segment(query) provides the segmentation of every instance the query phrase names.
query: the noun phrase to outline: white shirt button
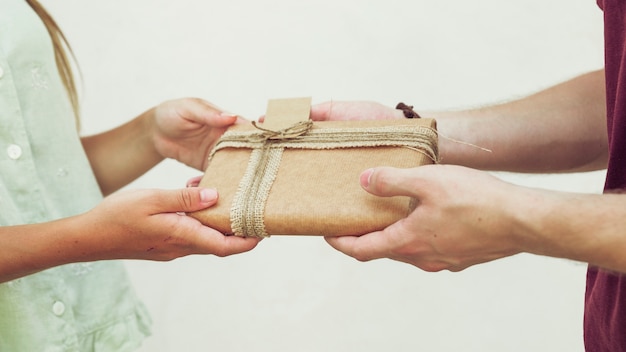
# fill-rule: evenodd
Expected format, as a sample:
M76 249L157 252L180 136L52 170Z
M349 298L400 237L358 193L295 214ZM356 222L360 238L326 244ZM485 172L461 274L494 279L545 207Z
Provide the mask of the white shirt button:
M22 148L19 146L15 144L12 144L8 146L7 150L7 154L11 160L12 159L15 160L21 157L22 153Z
M60 301L57 301L53 304L52 309L53 313L58 316L62 316L65 311L65 307L64 303Z

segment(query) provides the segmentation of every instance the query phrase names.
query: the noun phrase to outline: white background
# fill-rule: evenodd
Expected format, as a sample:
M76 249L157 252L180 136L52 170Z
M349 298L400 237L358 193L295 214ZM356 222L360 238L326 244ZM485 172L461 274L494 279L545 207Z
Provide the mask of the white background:
M593 0L527 0L521 1L331 0L231 0L227 1L161 0L48 0L43 3L51 10L72 44L83 73L83 132L96 133L120 124L164 100L195 95L253 120L264 113L267 99L312 95L314 103L330 100L374 100L390 106L402 100L422 110L474 107L514 99L602 66L602 14ZM336 252L320 238L273 237L265 240L252 252L222 259L209 256L188 257L165 263L131 261L127 263L138 292L153 314L154 328L142 351L582 351L582 313L586 265L558 259L521 255L457 272L426 273L406 264L384 260L362 263ZM604 172L570 176L497 174L508 181L530 186L581 192L601 192ZM128 187L178 188L198 172L168 160Z

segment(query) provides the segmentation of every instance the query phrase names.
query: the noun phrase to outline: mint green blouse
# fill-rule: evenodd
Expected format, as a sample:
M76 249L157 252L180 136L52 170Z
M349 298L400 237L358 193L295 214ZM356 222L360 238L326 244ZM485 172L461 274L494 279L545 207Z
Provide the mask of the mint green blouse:
M24 0L3 0L0 4L0 226L45 222L82 213L94 207L103 198L81 145L69 100L57 73L51 41L43 24ZM149 333L150 320L144 306L136 297L122 262L116 261L101 261L60 266L0 285L0 351L16 352L29 351L130 351L136 349Z

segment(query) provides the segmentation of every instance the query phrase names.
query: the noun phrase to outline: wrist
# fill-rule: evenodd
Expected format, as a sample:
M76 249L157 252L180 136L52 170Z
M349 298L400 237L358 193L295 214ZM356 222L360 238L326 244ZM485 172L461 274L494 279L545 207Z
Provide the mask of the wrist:
M136 120L138 123L138 129L136 134L139 150L142 150L142 156L146 162L150 163L153 166L165 159L165 158L159 150L157 145L158 143L160 131L156 119L156 107L148 110L139 116Z
M580 202L576 195L567 193L545 190L524 188L523 196L512 202L509 208L518 223L514 226L514 236L521 251L532 254L580 260L582 259L579 255L575 254L577 245L582 243L580 239L575 239L581 227L575 224L580 221L585 221L585 213L576 210L577 216L568 212L571 206Z

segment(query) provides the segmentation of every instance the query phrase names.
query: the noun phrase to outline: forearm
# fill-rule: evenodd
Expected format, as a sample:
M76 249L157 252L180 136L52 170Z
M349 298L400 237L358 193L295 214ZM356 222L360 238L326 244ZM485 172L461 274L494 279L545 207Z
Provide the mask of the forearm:
M224 235L213 229L203 225L193 217L178 215L182 213L198 211L213 205L218 200L217 192L197 187L191 187L178 190L130 190L116 193L106 198L92 210L78 215L46 223L0 227L0 237L2 241L0 248L0 283L60 265L70 263L117 259L140 259L165 261L192 254L210 254L225 256L250 250L259 242L255 239Z
M82 143L101 189L105 195L112 193L140 176L164 159L155 149L152 137L153 120L151 116L151 109L133 120L112 130L99 134L82 138Z
M94 260L81 238L80 233L86 231L77 225L78 217L74 217L45 223L14 226L0 227L0 238L2 238L2 247L0 251L0 282L4 282L41 271L56 266L73 262Z
M437 118L440 135L440 151L442 163L462 165L485 170L495 170L521 172L550 172L583 171L606 168L607 149L605 108L604 71L596 71L578 77L523 99L490 107L466 111L431 113L427 116Z
M626 257L624 253L626 242L624 218L626 220L626 195L608 194L601 195L575 194L540 191L526 192L524 203L517 202L518 206L511 204L517 211L516 217L522 225L519 232L520 245L523 251L541 255L571 259L616 271L626 273ZM518 204L524 204L522 210Z

